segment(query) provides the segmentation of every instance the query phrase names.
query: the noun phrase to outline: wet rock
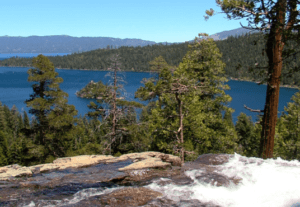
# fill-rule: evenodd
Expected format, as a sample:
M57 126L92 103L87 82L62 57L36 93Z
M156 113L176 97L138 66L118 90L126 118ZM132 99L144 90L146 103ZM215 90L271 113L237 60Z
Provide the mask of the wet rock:
M151 183L155 180L157 180L161 178L171 179L173 176L177 176L180 175L180 170L171 168L173 169L148 169L134 170L126 171L126 172L128 176L116 183L123 186L143 186L147 185Z
M107 205L116 207L133 206L141 206L146 204L150 201L154 199L163 195L163 194L152 190L147 188L142 187L136 188L130 187L128 188L124 188L119 190L113 191L113 192L106 195L101 196L100 199L101 203L103 206Z
M242 178L232 177L228 177L223 175L217 172L223 169L220 165L227 163L230 158L234 156L235 155L225 154L203 154L205 155L201 155L194 161L185 163L181 170L184 172L187 171L194 170L198 170L195 179L201 182L217 186L223 186L227 187L230 185L230 181L231 181L236 185L240 183L241 179Z
M104 182L112 182L116 181L121 180L128 176L127 174L118 170L119 167L122 167L132 163L132 161L124 161L122 162L116 163L109 165L104 164L100 164L92 166L85 168L71 168L63 170L59 170L40 174L35 175L32 177L27 178L23 181L19 182L22 187L30 187L42 189L45 188L55 188L61 186L72 184L78 184L82 185L89 184Z
M164 186L172 184L179 186L192 186L199 182L205 184L228 187L232 182L237 185L241 180L234 177L228 177L219 172L226 167L222 166L234 155L220 154L208 154L199 156L195 161L186 163L182 165L179 157L157 152L144 152L142 153L133 153L116 157L101 155L90 155L62 158L57 159L51 163L27 167L22 167L17 165L7 166L0 168L0 177L8 179L5 181L0 181L0 206L18 206L21 202L23 207L33 202L32 206L45 206L49 205L58 206L72 197L77 197L82 194L82 197L75 202L64 203L63 206L151 206L205 206L218 207L209 203L204 203L196 199L187 200L189 195L183 195L175 200L168 196L164 190ZM21 172L28 172L27 176L16 179L10 179L20 174L10 173L15 170ZM102 192L96 195L80 193L86 189L94 189ZM152 189L148 186L152 182L163 188ZM106 191L106 189L121 188L116 190ZM3 176L6 173L8 177Z
M198 176L196 176L196 180L198 180L198 181L210 184L214 186L224 186L228 187L230 183L230 181L227 177L217 173L212 173L210 174L205 174Z
M172 176L171 178L172 184L179 185L189 185L193 183L194 182L191 178L186 176L187 175L179 174L181 175Z
M186 200L181 200L180 202L169 199L163 198L158 198L156 199L151 201L147 204L142 207L184 207L219 207L221 206L210 203L204 203L196 199Z
M201 155L192 163L196 163L208 165L221 165L229 161L227 160L235 155L223 154L203 154L205 155Z

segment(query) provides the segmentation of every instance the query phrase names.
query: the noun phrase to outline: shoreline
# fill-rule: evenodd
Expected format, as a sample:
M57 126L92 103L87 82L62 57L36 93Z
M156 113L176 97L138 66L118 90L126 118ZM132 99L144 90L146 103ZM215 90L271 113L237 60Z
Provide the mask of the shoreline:
M56 68L54 69L61 70L59 69L68 70L76 70L91 71L100 71L109 72L109 70L105 70L89 69L78 69L62 68ZM33 66L0 66L0 68L3 67L11 67L26 68L30 68ZM140 72L149 73L152 71L135 71L129 70L126 70L122 71L119 72Z
M229 80L240 81L256 83L257 84L261 82L259 81L254 81L248 80L241 78L241 79L230 77L225 77ZM100 71L109 72L109 70L104 70L88 69L78 69L62 68L54 68L60 70L60 69L69 70L75 70L92 71ZM280 85L280 88L287 88L296 89L300 90L300 85L299 87L295 85ZM149 73L152 71L135 71L129 70L125 70L121 72L137 72L142 73L140 72ZM26 68L30 68L27 66L0 66L1 67L15 67ZM267 85L265 82L264 84L260 84L263 85Z
M234 78L230 77L226 77L229 79L227 80L241 81L246 82L250 82L258 84L261 82L259 81L254 81L243 79ZM295 85L284 85L280 84L280 88L287 88L296 89L300 90L300 85L299 87ZM264 84L260 84L263 85L267 85L265 82Z

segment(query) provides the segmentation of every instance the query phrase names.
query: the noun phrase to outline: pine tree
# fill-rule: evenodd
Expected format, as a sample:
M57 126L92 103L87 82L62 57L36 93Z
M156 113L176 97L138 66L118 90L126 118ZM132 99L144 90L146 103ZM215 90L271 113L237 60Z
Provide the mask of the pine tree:
M17 138L19 128L18 127L19 123L19 119L18 117L19 113L17 108L14 104L12 108L10 111L10 117L11 129L13 133L14 140L18 139Z
M251 116L247 116L246 114L242 113L238 116L238 120L235 126L238 136L238 141L237 143L242 147L243 151L243 155L248 157L253 156L257 156L259 149L259 138L255 132L255 127L252 121Z
M138 89L135 96L143 100L152 99L157 97L157 101L150 111L150 117L143 116L148 120L150 130L154 139L152 147L156 149L171 152L180 152L182 161L184 161L185 153L192 157L195 156L195 151L200 153L206 150L213 152L220 151L233 153L237 146L235 142L237 138L233 127L222 126L222 115L220 111L228 108L221 105L232 99L221 89L228 89L228 86L221 84L227 80L219 76L223 71L224 65L220 59L221 55L213 40L201 41L197 38L195 42L191 47L191 51L187 53L181 64L175 70L172 75L172 69L165 64L160 68L158 80L149 79L145 82L145 86ZM157 58L157 65L164 62ZM217 94L220 95L214 99Z
M125 117L126 112L132 107L136 107L140 108L144 105L133 101L121 100L125 98L121 96L121 92L124 91L122 83L126 83L124 79L123 74L118 74L121 70L121 63L120 58L118 54L111 56L110 61L110 67L108 68L109 72L105 75L110 77L110 85L104 85L98 84L99 87L97 93L97 101L100 105L100 106L93 102L92 101L88 107L94 111L87 114L92 117L97 117L101 116L105 118L102 119L102 127L107 128L105 138L109 139L102 143L107 146L104 151L104 154L107 150L109 154L112 154L113 148L117 148L117 140L122 140L123 135L128 131L127 126L120 124L120 120ZM104 103L108 105L109 109L106 109L103 107Z
M24 111L23 117L24 127L26 128L30 128L30 121L28 115L26 111Z
M3 108L1 101L0 103L0 130L5 131L6 131L6 127L7 123L5 117L4 106Z
M282 153L277 154L277 156L281 156L285 159L291 160L295 159L300 160L300 152L299 154L300 146L300 93L298 92L291 98L292 102L289 102L287 107L284 107L285 113L283 113L279 120L279 122L277 125L278 130L278 134L280 134L281 140L282 141L276 141L279 142Z
M230 126L230 127L234 127L234 125L232 117L232 112L230 110L226 110L223 118L224 123Z
M5 134L0 129L0 166L3 166L8 165L9 161L8 156L9 158L9 153L7 141Z
M193 79L199 85L198 93L190 97L189 112L186 118L186 123L188 123L187 130L194 148L199 154L220 152L227 153L233 153L237 148L236 141L237 137L234 128L224 125L222 118L222 111L227 110L231 111L233 110L223 105L231 101L231 97L225 94L225 90L231 89L223 83L229 81L223 76L225 64L221 60L222 55L217 47L215 42L211 39L204 40L200 38L208 34L199 34L199 38L196 38L194 44L190 45L190 50L183 59L178 68L179 74L186 74L190 80Z
M67 105L67 100L68 94L64 92L59 88L59 84L64 81L61 77L57 77L58 75L53 65L48 58L42 55L37 56L39 57L33 58L33 63L32 63L35 68L27 70L29 75L28 80L30 82L38 82L32 85L34 93L30 95L30 99L25 101L28 107L32 108L28 111L35 116L37 121L33 128L39 133L35 143L43 147L44 155L45 155L43 159L47 156L53 156L55 157L64 156L67 147L66 142L68 139L68 132L72 129L74 121L73 117L77 114L74 105Z

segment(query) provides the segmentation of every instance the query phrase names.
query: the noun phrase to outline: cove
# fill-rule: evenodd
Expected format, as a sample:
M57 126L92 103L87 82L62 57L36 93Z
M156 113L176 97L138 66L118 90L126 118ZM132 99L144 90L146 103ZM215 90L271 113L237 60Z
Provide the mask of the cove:
M30 118L29 110L24 102L25 100L30 98L30 96L33 92L31 85L34 83L27 82L28 75L26 71L30 68L22 67L0 67L0 101L10 108L15 104L19 111L20 112L26 111ZM232 97L232 101L226 105L236 110L232 115L234 124L236 123L238 115L242 112L251 117L255 123L257 113L254 113L244 108L244 104L253 109L258 109L263 110L265 102L266 92L266 85L257 85L256 83L243 81L230 80L226 83L230 86L231 90L227 90L224 92ZM87 106L91 100L79 98L74 94L78 91L92 80L96 82L100 80L105 83L109 80L105 77L106 71L73 70L61 69L56 69L60 77L62 77L64 81L60 84L60 88L69 94L68 103L74 105L78 111L78 115L84 116L89 110ZM127 100L138 101L137 99L134 99L134 94L137 89L143 85L141 82L143 78L150 78L153 74L146 72L125 72L125 79L127 83L124 87L126 91L125 96ZM281 113L294 94L299 91L298 89L288 88L282 88L280 90L279 106L278 111L278 117Z

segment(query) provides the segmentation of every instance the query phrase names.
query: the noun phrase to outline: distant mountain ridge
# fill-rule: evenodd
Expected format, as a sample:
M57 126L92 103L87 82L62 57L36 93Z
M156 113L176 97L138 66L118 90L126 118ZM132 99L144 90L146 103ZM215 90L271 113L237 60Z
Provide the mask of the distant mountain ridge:
M0 53L56 53L67 53L88 51L97 49L101 48L105 48L109 45L114 47L127 46L144 46L148 45L157 44L157 43L153 41L149 41L138 39L131 39L127 38L125 39L106 37L75 37L64 35L55 35L51 36L38 36L20 37L0 36Z
M243 28L239 28L237 29L236 29L225 31L211 35L209 36L211 37L215 40L223 40L228 38L226 37L233 36L239 36L246 33L252 33L254 32L248 29Z
M220 32L215 34L209 35L209 37L214 39L215 41L227 39L230 36L238 36L248 33L253 33L258 31L254 31L247 29L243 28L239 28L237 29L236 29L225 31ZM189 40L191 41L187 41L189 42L193 42L195 40Z
M130 46L136 47L137 46L144 46L156 44L161 44L156 42L139 39L133 39L128 38L124 39L108 37L75 37L64 35L55 35L51 36L36 36L22 37L0 36L0 53L68 53L81 52L93 50L101 48L113 47ZM225 39L230 36L240 35L251 31L243 28L239 28L233 30L225 31L211 35L209 36L216 40L221 40ZM170 45L175 43L166 43L162 43ZM188 42L192 42L192 40Z

